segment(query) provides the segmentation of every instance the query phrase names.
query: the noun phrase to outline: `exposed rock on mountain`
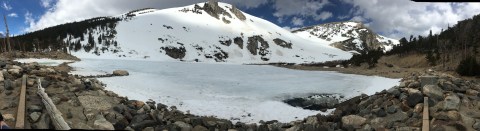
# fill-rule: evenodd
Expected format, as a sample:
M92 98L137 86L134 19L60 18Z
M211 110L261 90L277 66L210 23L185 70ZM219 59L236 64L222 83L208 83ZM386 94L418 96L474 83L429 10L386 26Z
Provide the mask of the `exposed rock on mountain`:
M297 35L307 39L312 39L320 43L329 43L329 45L346 51L353 51L358 53L367 51L372 50L380 49L384 51L388 51L395 45L399 43L398 40L393 39L382 36L377 34L371 30L361 23L357 22L333 22L335 23L330 23L313 26L307 27L293 31L292 32Z

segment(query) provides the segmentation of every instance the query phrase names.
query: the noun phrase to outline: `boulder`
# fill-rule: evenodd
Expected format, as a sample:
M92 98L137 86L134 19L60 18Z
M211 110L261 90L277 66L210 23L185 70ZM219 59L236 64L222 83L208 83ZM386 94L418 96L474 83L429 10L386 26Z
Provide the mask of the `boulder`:
M344 126L351 126L358 129L359 128L361 128L364 123L365 125L366 120L367 119L357 115L347 115L349 116L345 116L341 118L341 120Z
M192 130L192 126L184 122L180 121L177 121L173 124L181 128L181 131L191 131Z
M78 122L78 123L73 124L72 129L77 129L88 130L92 130L92 127L91 127L86 124L82 122Z
M479 130L480 130L480 119L476 119L475 122L472 127L474 128L472 129Z
M455 110L458 111L459 109L460 103L460 99L457 95L453 94L450 94L446 97L445 98L444 103L443 110L447 111L451 110Z
M0 72L0 82L4 81L4 78L3 73Z
M113 99L114 98L112 98L105 96L95 96L86 95L82 96L78 96L78 99L81 104L83 107L98 110L107 110L109 109L114 106L111 104L115 103Z
M114 126L103 117L103 115L97 115L95 120L94 123L94 129L103 130L115 130Z
M195 126L192 130L193 131L209 131L207 128L200 125ZM288 129L287 128L287 130L288 130Z
M423 86L422 90L425 95L432 99L437 100L443 100L444 96L443 95L443 90L441 89L436 85L427 85Z
M471 89L467 89L466 92L467 95L476 96L478 96L479 92L475 90Z
M13 82L11 80L7 79L8 80L4 80L4 86L6 90L13 90Z
M418 104L414 107L413 112L420 113L424 112L423 111L423 105L424 107L423 103L420 103Z
M318 120L316 116L310 116L306 118L306 122L304 123L309 124L317 124L318 122Z
M8 69L8 72L13 75L16 76L14 75L19 75L20 73L20 69Z
M426 85L437 85L438 81L438 76L421 76L419 77L420 79L421 85L419 86L424 87Z
M378 109L375 109L371 111L378 117L385 117L387 115L386 111L382 108Z
M415 82L410 83L408 86L408 88L419 88L421 86L420 82L415 81Z
M48 113L43 113L37 123L35 123L32 127L35 129L52 129L51 126L52 122L51 124L51 120L50 117L46 114Z
M451 120L457 121L461 119L461 116L459 112L455 111L448 111L447 114L448 118Z
M43 113L38 112L34 112L29 115L29 116L32 123L33 123L37 122L42 114Z
M393 105L388 107L387 107L386 111L388 112L386 113L392 114L396 112L397 112L397 110L399 107L395 105Z
M4 121L9 122L14 122L15 120L15 118L13 114L3 114Z
M115 70L114 72L113 70L113 75L116 76L128 76L129 74L129 72L125 70Z
M419 93L414 93L410 95L409 95L406 100L407 104L409 107L413 107L418 103L423 102L423 95Z
M32 112L40 112L44 109L40 106L38 105L30 105L27 107L27 111Z
M153 120L144 120L144 121L137 123L133 123L130 125L132 129L133 128L135 130L140 130L145 128L146 127L152 126L156 125L156 122Z
M152 127L147 127L142 130L143 131L154 131L154 128Z

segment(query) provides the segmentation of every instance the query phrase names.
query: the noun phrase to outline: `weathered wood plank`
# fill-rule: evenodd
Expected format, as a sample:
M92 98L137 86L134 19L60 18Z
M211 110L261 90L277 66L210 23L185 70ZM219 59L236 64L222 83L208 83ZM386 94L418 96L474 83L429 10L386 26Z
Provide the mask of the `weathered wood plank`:
M26 75L23 75L22 80L21 90L20 93L19 104L17 110L17 115L15 127L17 129L24 129L25 119L25 106L26 86Z
M45 92L44 88L41 87L41 82L39 78L38 81L38 90L37 94L41 97L45 107L47 111L48 112L53 124L54 125L56 130L69 130L71 129L65 121L62 116L62 113L58 110L53 102L48 96Z
M423 110L422 127L422 131L429 131L429 111L428 106L429 108L428 103L428 97L424 97L424 103L423 103L424 105Z

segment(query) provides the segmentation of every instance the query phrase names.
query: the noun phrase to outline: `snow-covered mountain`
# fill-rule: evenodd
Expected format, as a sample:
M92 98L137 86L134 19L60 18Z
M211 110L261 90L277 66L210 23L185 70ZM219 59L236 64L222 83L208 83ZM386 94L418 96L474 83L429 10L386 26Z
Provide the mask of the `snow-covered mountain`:
M391 50L393 47L393 45L399 44L399 41L394 39L388 38L377 34L371 30L361 23L357 22L348 21L346 22L337 22L329 23L307 27L292 31L295 34L303 38L308 39L315 41L320 44L327 44L334 47L341 49L345 51L356 52L356 53L380 48L385 51Z
M179 61L219 62L240 63L266 63L279 62L298 63L319 62L343 59L349 59L352 54L327 45L328 41L318 44L311 40L302 38L270 22L245 13L230 4L214 2L208 2L182 7L159 10L155 9L146 9L138 10L110 18L114 18L119 20L114 24L109 24L88 29L81 38L73 35L68 35L62 40L66 43L70 43L69 49L73 55L82 58L130 59L140 59L160 61Z

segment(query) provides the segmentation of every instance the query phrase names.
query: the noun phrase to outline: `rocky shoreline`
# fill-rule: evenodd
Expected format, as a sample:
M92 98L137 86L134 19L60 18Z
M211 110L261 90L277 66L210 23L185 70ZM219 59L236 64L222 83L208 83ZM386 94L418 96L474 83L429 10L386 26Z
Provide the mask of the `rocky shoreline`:
M220 130L257 130L261 131L272 130L369 130L419 130L422 124L423 96L429 96L431 130L480 130L480 104L479 99L480 84L473 80L466 80L446 74L431 72L420 74L412 74L402 79L400 85L371 96L362 95L334 105L330 103L320 103L337 109L330 115L326 116L320 114L308 117L301 120L284 123L276 121L261 121L257 123L248 124L210 117L198 116L177 110L175 106L169 107L151 100L144 102L119 96L113 92L104 90L104 84L93 78L83 78L68 74L69 68L63 66L63 70L57 69L65 64L55 67L49 67L34 63L24 64L12 61L1 61L0 65L3 69L2 73L4 80L0 80L0 96L3 100L0 110L7 116L14 116L14 111L18 101L16 97L22 75L28 75L27 90L27 108L26 129L54 129L40 98L36 95L37 79L41 79L41 85L45 88L47 93L62 113L64 118L72 129L129 130L143 130L147 131L160 130L192 130L197 131ZM6 119L8 123L12 123L15 119Z

